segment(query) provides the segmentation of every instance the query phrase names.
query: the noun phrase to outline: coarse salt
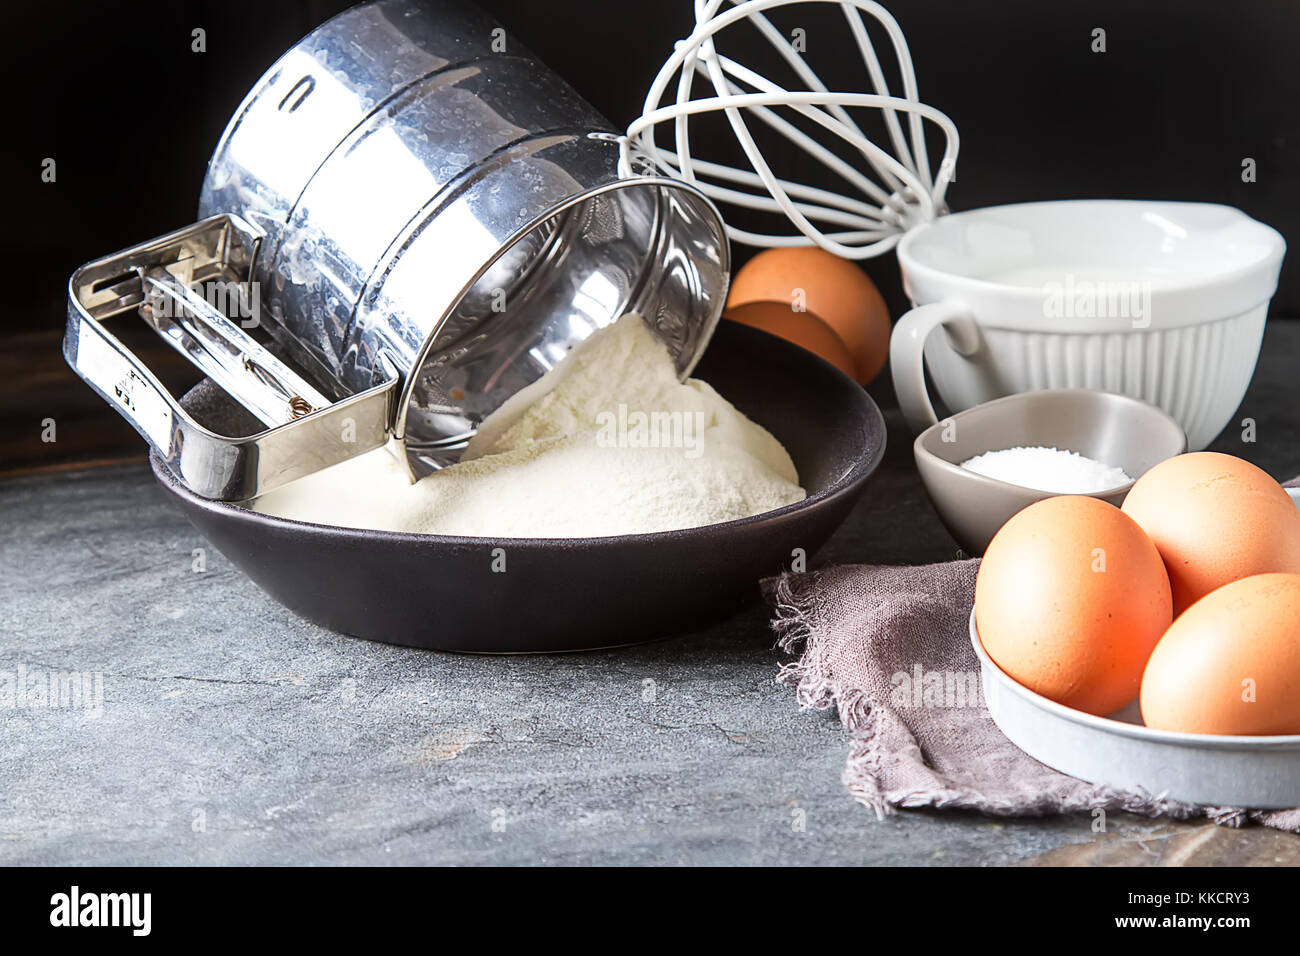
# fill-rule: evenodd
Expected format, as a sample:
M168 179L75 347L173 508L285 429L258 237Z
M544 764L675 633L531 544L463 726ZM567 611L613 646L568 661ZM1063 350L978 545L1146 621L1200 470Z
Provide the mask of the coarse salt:
M1011 448L987 452L962 462L961 467L981 475L1027 488L1064 494L1091 494L1108 491L1133 480L1122 469L1067 450L1037 446L1018 446Z

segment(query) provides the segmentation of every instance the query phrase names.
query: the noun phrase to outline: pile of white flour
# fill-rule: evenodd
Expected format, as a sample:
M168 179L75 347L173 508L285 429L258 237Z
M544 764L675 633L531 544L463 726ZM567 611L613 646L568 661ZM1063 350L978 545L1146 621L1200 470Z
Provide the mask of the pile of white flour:
M357 528L484 537L587 537L654 532L701 526L762 513L806 497L790 457L770 433L744 416L706 383L695 379L679 382L669 352L637 315L628 315L591 336L537 382L513 397L484 421L461 461L413 484L393 453L381 448L292 483L254 500L255 510L298 520Z

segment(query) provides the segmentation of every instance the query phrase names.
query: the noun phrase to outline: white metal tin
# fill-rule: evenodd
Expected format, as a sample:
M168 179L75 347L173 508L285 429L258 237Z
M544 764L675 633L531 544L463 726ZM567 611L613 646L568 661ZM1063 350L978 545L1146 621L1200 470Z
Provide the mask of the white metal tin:
M1007 676L988 656L979 640L973 608L969 626L970 640L980 664L985 699L994 722L1014 744L1039 761L1059 771L1084 780L1124 790L1140 790L1202 805L1265 809L1300 807L1300 735L1274 736L1222 736L1153 730L1141 725L1136 702L1110 717L1099 717L1069 708L1036 694Z

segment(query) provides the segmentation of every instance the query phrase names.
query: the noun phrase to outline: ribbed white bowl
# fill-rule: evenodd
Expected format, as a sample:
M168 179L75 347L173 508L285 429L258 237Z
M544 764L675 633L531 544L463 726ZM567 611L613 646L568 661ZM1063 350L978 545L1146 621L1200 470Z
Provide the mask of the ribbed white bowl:
M924 351L941 399L951 408L963 408L1016 392L1053 388L1088 388L1124 394L1158 406L1172 416L1186 430L1190 451L1207 447L1231 420L1252 378L1264 331L1267 308L1267 302L1242 314L1195 325L1173 328L1090 333L1031 332L983 327L989 355L980 366L974 366L950 347L945 336L931 336Z
M1248 387L1260 348L1269 300L1275 290L1286 244L1278 232L1235 209L1213 204L1091 200L1036 203L984 208L942 217L909 232L897 247L905 287L916 308L898 320L891 344L891 366L901 407L910 425L918 432L935 421L923 374L922 354L938 395L953 413L1008 394L1047 388L1091 388L1128 395L1161 407L1184 427L1192 451L1206 447L1230 422Z

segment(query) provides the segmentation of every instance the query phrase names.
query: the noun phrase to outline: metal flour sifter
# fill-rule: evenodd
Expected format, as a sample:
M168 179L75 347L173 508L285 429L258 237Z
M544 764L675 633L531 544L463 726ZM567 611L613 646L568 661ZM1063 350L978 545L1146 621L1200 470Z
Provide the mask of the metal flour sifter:
M898 24L877 3L841 2L878 93L829 93L761 11L807 0L712 0L696 3L697 27L656 78L643 115L624 136L489 18L443 0L381 0L346 10L302 39L260 79L235 113L210 159L200 198L198 223L83 266L70 279L64 353L71 367L143 434L184 486L207 499L243 500L396 439L415 478L455 461L479 423L511 395L540 377L573 346L629 310L645 315L687 375L710 339L724 304L729 280L728 237L758 245L815 243L851 256L885 251L909 223L937 214L955 153L955 130L943 115L916 100L915 79ZM196 421L103 322L133 310L266 427L253 435L219 435ZM742 106L848 177L863 200L775 180L734 107ZM742 20L759 27L809 88L785 91L713 50L715 32ZM685 124L689 114L723 109L757 172L743 173L690 159ZM880 189L774 115L771 105L790 106L857 147L888 188ZM803 235L776 238L726 229L712 199L786 214ZM861 18L863 12L885 25L905 81L904 97L891 97ZM881 107L895 137L895 159L856 130L842 105ZM941 123L950 137L942 176L931 178L919 118ZM690 78L707 75L718 96L691 100ZM657 147L653 128L672 119L677 149ZM676 106L658 107L671 77L680 69ZM849 227L828 237L811 226L810 219ZM911 113L910 148L894 116ZM272 350L249 333L255 325L271 336Z
M208 498L242 500L397 438L416 477L454 460L479 421L595 330L633 309L648 318L686 374L700 357L722 309L728 281L728 249L720 218L710 201L693 187L657 173L642 159L620 174L621 140L609 123L488 18L449 3L384 0L348 10L307 35L262 77L231 119L209 163L195 224L81 267L70 279L65 356L74 369L139 430L187 487ZM220 436L198 423L103 323L104 319L133 310L267 427L251 437ZM259 324L282 349L283 362L247 332Z

